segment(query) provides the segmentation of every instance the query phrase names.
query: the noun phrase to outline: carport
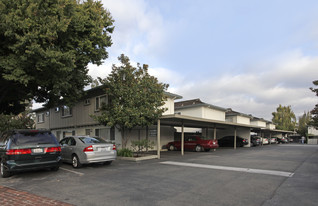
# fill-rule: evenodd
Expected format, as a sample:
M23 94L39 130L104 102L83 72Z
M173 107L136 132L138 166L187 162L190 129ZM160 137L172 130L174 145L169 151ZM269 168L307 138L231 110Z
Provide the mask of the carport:
M166 126L182 127L181 128L181 155L184 155L184 129L185 127L200 128L212 128L214 132L213 133L213 138L216 139L216 130L219 129L223 129L226 127L230 127L234 129L234 149L236 149L237 129L240 127L252 129L262 129L262 127L250 125L234 123L233 122L229 122L214 120L207 119L188 116L177 114L172 114L170 115L165 115L160 118L157 123L157 153L158 159L160 159L160 155L161 145L160 141L161 137L160 133L161 125ZM250 139L249 137L249 141L250 143Z
M262 137L267 135L269 138L270 139L276 135L278 134L282 134L284 136L287 134L293 134L297 133L293 131L281 130L276 129L260 128L252 128L252 132L259 133ZM269 144L271 144L271 141L269 141Z

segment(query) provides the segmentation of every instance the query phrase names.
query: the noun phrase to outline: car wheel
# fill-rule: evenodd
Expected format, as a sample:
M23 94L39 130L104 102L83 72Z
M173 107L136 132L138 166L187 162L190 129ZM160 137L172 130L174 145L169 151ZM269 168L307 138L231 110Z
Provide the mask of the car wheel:
M108 161L104 162L104 165L109 165L113 162L111 161Z
M72 158L72 165L74 168L78 168L82 166L82 165L79 160L78 156L75 154L74 154Z
M11 172L9 172L7 168L5 166L2 160L1 163L0 168L1 172L1 176L2 178L6 178L11 176Z
M170 152L171 151L172 151L176 150L175 146L171 145L169 147Z
M196 152L200 152L203 151L203 147L199 145L196 145L195 150Z

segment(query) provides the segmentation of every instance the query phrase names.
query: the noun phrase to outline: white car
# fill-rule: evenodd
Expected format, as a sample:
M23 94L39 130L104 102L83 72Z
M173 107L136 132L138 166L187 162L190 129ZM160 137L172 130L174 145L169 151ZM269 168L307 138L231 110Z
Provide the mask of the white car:
M73 168L77 168L82 166L82 164L96 163L100 162L108 165L112 163L113 160L116 160L117 154L116 147L113 143L108 143L104 140L98 137L82 136L69 136L71 137L66 137L60 141L61 149L61 153L62 161L72 163Z

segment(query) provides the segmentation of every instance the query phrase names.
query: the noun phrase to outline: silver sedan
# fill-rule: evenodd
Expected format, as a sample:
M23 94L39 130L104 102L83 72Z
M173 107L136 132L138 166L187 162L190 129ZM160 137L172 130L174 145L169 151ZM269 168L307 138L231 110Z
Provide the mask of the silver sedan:
M113 160L116 160L117 155L116 148L115 144L108 143L104 140L100 138L96 137L84 136L69 136L71 137L66 137L60 141L62 161L72 163L73 168L78 168L85 164L101 162L108 165L112 163Z

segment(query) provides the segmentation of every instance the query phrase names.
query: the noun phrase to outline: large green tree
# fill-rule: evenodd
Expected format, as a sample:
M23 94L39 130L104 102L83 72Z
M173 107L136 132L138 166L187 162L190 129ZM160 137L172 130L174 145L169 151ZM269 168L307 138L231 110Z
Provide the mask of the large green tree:
M149 126L154 124L156 120L160 117L165 110L163 107L165 98L164 91L168 88L167 84L160 83L154 76L149 75L147 65L140 66L138 63L136 67L132 66L128 57L122 54L118 59L122 64L119 66L113 65L111 74L107 78L99 80L107 87L106 92L109 100L108 103L103 105L102 108L101 115L94 116L96 120L105 125L117 127L121 132L122 138L122 147L125 148L129 137L125 137L125 131L129 130L137 126L144 127Z
M296 118L294 113L291 108L291 106L285 106L279 105L276 110L277 111L272 113L273 116L272 121L275 125L276 123L276 128L282 130L294 131L296 122Z
M69 0L1 0L0 7L0 113L8 114L12 113L17 114L25 110L26 100L34 99L37 102L43 102L49 107L59 104L70 104L76 100L80 95L85 85L88 85L91 80L87 67L88 63L101 64L103 59L107 58L108 54L106 48L112 45L110 34L113 32L113 20L110 13L104 9L101 2L90 0L85 1Z
M299 117L298 122L298 128L297 132L302 136L307 136L308 134L308 125L310 124L311 120L311 116L310 112L304 112L304 114L303 115Z
M317 103L312 111L311 110L312 118L311 125L318 129L318 105ZM315 92L317 97L318 95L318 88L310 88L312 92L313 90L314 94ZM316 86L318 86L318 80L314 80L316 81L313 81L313 84Z

